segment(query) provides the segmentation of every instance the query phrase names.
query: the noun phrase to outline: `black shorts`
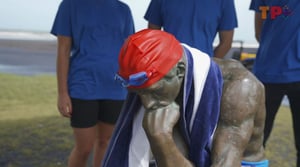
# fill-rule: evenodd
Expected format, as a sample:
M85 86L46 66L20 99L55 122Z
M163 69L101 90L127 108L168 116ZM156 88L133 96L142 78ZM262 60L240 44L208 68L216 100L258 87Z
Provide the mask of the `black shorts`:
M79 99L71 98L72 104L71 126L75 128L86 128L91 127L95 125L100 121L105 123L114 124L116 123L117 119L122 108L122 106L124 102L124 100L83 100Z

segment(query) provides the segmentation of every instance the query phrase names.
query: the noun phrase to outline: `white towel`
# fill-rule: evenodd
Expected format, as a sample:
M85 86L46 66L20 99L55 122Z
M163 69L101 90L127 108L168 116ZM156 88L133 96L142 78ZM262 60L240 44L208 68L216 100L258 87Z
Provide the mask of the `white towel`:
M149 166L150 154L150 145L147 138L143 128L142 126L142 122L145 111L144 107L141 107L137 114L135 115L133 123L132 137L130 142L129 153L129 161L128 159L129 165L127 166L132 167L147 167Z

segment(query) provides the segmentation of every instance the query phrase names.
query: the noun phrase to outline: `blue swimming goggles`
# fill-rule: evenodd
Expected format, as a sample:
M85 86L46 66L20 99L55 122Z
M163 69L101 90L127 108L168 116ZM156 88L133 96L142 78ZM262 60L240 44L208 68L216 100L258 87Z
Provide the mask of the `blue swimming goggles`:
M149 78L146 72L142 71L144 72L140 72L135 74L130 75L128 80L124 79L124 78L117 74L115 76L115 80L120 82L121 83L123 87L136 86L140 86L144 84Z

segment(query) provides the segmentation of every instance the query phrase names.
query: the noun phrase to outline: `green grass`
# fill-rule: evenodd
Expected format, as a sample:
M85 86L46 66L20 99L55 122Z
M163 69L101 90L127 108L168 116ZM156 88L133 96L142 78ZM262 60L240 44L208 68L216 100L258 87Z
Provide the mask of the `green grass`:
M23 76L0 74L0 157L0 167L47 167L66 166L67 158L73 144L72 132L69 124L69 120L60 116L56 108L56 78L53 76Z
M38 117L53 116L58 114L56 110L56 80L54 76L18 76L14 75L0 74L0 110L0 121L4 120L8 120L29 119Z
M291 116L290 109L289 107L282 106L276 117L275 123L270 137L267 143L266 150L266 155L268 159L269 157L270 163L270 167L296 167L296 151L294 146L294 142Z
M73 145L72 131L69 125L69 120L60 116L56 108L56 80L55 76L22 76L3 74L0 73L0 161L0 167L62 167L67 166L67 158ZM267 144L266 153L267 157L270 161L270 167L295 167L296 155L294 145L290 111L288 107L281 107L280 111L277 116L274 129Z
M0 134L1 138L0 143L0 167L47 167L66 166L67 158L72 146L73 140L71 136L71 132L69 128L68 122L64 121L63 119L56 116L48 116L46 117L11 121L1 121L0 125L1 129Z

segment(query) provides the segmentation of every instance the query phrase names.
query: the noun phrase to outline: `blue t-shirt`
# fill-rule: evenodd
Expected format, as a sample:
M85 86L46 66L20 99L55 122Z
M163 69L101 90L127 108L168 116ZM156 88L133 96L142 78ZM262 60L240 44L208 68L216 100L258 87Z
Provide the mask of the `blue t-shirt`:
M260 8L269 7L268 12L264 12L261 14L267 13L267 17L264 21L260 38L260 43L253 69L254 74L264 83L283 83L300 82L300 18L299 20L300 12L300 5L299 0L291 0L287 1L281 0L252 0L250 7L251 10L258 12L263 12ZM276 12L269 12L272 11L279 11L282 10L281 14ZM271 18L273 15L273 19Z
M72 38L72 45L70 59L70 65L68 79L68 84L70 96L74 98L87 99L109 99L120 100L125 99L127 92L119 83L114 80L114 76L118 69L118 56L121 46L129 35L134 33L134 25L132 16L129 7L125 4L116 0L63 0L59 8L51 32L52 34L57 35L67 36Z
M233 30L237 25L236 10L235 12L234 0L174 0L170 1L166 0L151 0L150 4L144 17L149 22L158 26L163 27L164 31L166 31L174 35L180 42L185 43L193 47L197 48L211 56L213 56L213 42L218 31L227 30Z

